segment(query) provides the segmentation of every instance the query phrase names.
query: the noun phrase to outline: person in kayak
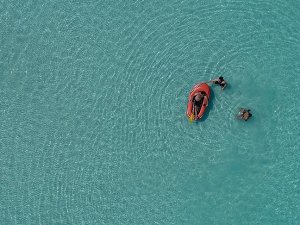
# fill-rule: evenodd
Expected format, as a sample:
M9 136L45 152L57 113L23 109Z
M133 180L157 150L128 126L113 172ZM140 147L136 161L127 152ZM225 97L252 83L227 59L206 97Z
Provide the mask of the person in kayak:
M202 92L198 92L200 93L196 93L194 98L193 101L193 112L195 116L196 120L197 118L197 116L202 106L203 100L204 102L203 106L204 105L205 107L208 101L207 96Z
M237 118L241 120L247 121L251 116L252 118L252 115L250 111L252 110L248 109L241 108L239 112L239 114Z
M227 83L222 76L218 77L220 78L214 79L210 81L209 82L219 85L220 85L221 89L224 90L224 89L227 85Z

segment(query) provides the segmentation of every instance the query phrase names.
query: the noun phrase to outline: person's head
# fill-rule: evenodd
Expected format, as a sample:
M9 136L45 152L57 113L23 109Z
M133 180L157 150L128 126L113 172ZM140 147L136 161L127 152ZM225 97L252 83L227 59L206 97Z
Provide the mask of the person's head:
M220 76L219 79L221 81L223 81L224 80L222 76Z
M196 101L200 101L203 95L204 94L198 93L195 98Z

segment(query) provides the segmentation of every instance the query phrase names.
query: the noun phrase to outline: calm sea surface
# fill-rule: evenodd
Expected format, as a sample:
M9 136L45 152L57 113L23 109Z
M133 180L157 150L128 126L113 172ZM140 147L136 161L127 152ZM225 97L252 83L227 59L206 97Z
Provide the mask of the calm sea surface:
M300 2L277 0L234 1L230 0L210 1L155 1L93 1L32 1L0 0L0 224L36 225L107 224L117 225L166 224L187 225L300 224L300 109L300 29ZM192 86L201 81L206 81L222 75L230 85L221 93L219 87L213 86L210 104L203 121L190 124L185 115L188 94ZM252 109L253 117L247 122L235 120L239 106Z

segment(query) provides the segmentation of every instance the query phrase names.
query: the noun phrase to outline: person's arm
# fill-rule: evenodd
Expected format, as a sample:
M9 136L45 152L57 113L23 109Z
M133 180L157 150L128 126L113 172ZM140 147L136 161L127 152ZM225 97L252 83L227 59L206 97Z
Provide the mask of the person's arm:
M207 96L204 96L203 105L206 106L208 105L208 100Z
M227 85L227 83L225 82L223 87L222 88L223 91Z

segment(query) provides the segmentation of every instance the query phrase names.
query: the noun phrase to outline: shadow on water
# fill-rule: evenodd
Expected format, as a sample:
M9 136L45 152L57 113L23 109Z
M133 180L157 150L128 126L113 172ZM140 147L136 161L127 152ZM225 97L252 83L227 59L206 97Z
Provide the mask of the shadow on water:
M205 121L208 117L211 110L212 108L213 110L214 104L215 95L212 87L210 87L210 95L208 107L206 108L205 113L201 119L197 121L196 122L196 123L200 123Z

